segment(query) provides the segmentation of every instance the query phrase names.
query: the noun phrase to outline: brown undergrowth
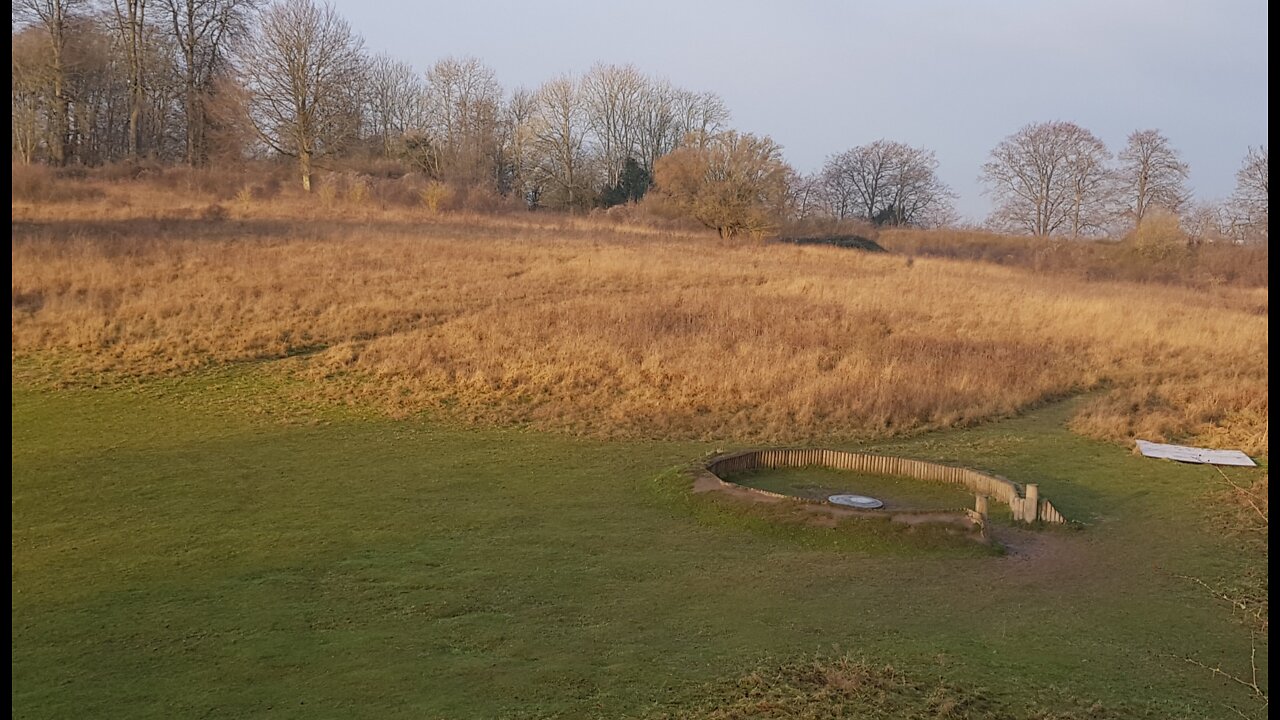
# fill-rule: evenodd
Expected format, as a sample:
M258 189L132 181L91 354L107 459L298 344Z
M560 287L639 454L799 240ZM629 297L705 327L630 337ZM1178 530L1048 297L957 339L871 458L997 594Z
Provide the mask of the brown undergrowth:
M1156 237L1154 242L1145 235L1135 233L1125 240L1076 240L1061 237L1043 238L1009 235L977 230L890 228L875 234L879 243L892 252L909 255L974 260L1093 280L1125 280L1208 288L1224 286L1265 288L1268 284L1268 249L1264 244L1238 245L1222 242L1195 242L1177 230L1177 221L1173 218L1173 237Z
M964 687L919 673L907 673L890 665L876 664L846 655L818 655L808 658L768 661L742 676L708 684L700 689L700 696L678 710L655 711L645 716L653 720L834 720L849 718L876 720L895 718L932 718L938 720L972 720L996 718L1011 720L1110 720L1118 718L1155 717L1154 713L1136 708L1111 708L1057 693L1051 698L1022 698L1016 704L997 697L988 689Z
M396 414L427 410L477 422L517 423L600 436L701 437L790 440L822 436L871 437L976 422L1089 388L1109 388L1086 403L1073 422L1077 431L1107 439L1197 440L1267 452L1267 289L1098 281L977 262L749 242L731 243L671 229L541 214L460 215L310 198L239 199L212 213L205 198L115 183L98 198L57 203L15 203L11 238L13 357L60 357L66 373L166 374L207 365L302 354L298 370L331 398L376 404Z

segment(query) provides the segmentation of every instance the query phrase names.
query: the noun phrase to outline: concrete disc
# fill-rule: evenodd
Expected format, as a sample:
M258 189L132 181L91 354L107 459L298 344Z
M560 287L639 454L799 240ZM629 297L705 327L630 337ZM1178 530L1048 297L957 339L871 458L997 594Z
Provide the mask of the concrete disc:
M828 497L828 501L835 504L864 509L875 509L883 506L883 502L875 498L853 494L836 494Z

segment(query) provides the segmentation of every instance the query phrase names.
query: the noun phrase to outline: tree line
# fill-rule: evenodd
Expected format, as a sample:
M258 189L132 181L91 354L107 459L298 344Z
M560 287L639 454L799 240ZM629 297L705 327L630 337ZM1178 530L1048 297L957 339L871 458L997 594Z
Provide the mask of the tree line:
M1040 236L1063 235L1074 237L1113 233L1140 226L1146 219L1162 214L1183 217L1187 223L1201 223L1198 233L1236 238L1266 237L1268 148L1250 148L1237 174L1236 194L1224 206L1194 205L1187 183L1190 167L1162 133L1154 129L1134 130L1114 158L1101 139L1075 123L1058 121L1028 124L1003 140L992 151L982 170L982 180L995 205L987 224L997 229Z
M300 0L264 4L256 0L15 0L12 77L12 154L15 162L93 165L144 158L202 166L251 155L277 155L295 159L303 188L310 189L314 170L341 156L391 159L417 172L463 186L489 186L502 194L516 194L534 206L574 209L638 199L650 188L657 161L688 141L702 143L724 131L731 115L722 99L714 93L690 91L627 66L597 65L581 77L561 76L534 88L505 93L491 68L474 58L445 58L422 73L388 55L367 53L362 40L331 6Z
M484 188L528 205L572 211L638 201L655 188L651 202L702 222L724 235L766 231L783 218L859 219L878 225L940 226L955 223L954 193L939 177L933 151L883 139L831 155L820 170L807 176L793 170L772 138L732 130L726 103L714 93L690 91L626 65L598 64L583 74L558 76L537 87L504 91L492 69L476 58L445 58L422 72L387 55L368 53L361 38L331 6L305 0L17 0L13 1L12 152L14 162L92 165L141 159L201 166L258 156L291 157L304 190L310 191L315 173L339 160L378 160L457 187ZM1114 157L1098 137L1071 122L1028 124L996 145L980 176L995 206L987 225L1000 230L1038 235L1090 236L1135 227L1153 213L1169 213L1214 228L1226 238L1267 236L1267 149L1248 149L1231 202L1219 206L1193 205L1186 183L1190 168L1158 130L1136 130Z

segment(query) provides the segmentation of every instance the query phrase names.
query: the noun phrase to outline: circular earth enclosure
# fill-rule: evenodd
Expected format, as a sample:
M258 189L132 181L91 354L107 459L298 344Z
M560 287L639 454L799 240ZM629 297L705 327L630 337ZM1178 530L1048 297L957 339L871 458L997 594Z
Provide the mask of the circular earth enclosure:
M874 509L883 507L883 502L877 499L867 496L852 494L838 494L827 497L828 501L834 504L863 509Z

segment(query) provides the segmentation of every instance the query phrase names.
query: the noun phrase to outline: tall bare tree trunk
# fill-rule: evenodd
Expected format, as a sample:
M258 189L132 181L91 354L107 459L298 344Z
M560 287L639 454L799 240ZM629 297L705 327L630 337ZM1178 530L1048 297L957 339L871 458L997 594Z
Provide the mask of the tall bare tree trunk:
M130 59L130 144L129 153L132 158L137 159L142 151L142 112L145 99L143 83L143 52L145 12L145 0L129 0L130 10L130 42L129 47Z
M184 69L186 129L186 158L188 165L194 167L201 164L201 141L199 129L203 120L203 112L199 101L196 80L197 67L196 62L197 41L193 35L196 22L194 3L188 1L184 6L170 4L175 34L179 39L185 63ZM179 18L185 18L185 25L181 24Z
M66 164L67 158L68 134L69 130L68 119L69 104L64 93L63 72L60 49L56 49L53 58L54 106L51 120L52 124L50 135L50 153L53 164L61 166Z
M65 71L63 53L65 45L65 17L62 3L55 0L50 6L51 12L47 22L52 48L52 69L54 102L50 142L50 152L53 163L60 166L66 164L69 139L69 103L65 93Z
M186 80L185 101L185 110L187 122L186 145L186 162L193 167L202 164L202 154L203 112L193 77L188 76Z
M311 152L307 149L301 148L298 155L301 174L302 185L305 192L310 193L312 189L312 161Z
M145 96L143 85L143 52L145 13L145 0L125 0L125 7L121 9L120 0L114 0L113 4L117 25L128 60L129 88L128 153L130 159L136 160L141 153L142 135L141 119Z

